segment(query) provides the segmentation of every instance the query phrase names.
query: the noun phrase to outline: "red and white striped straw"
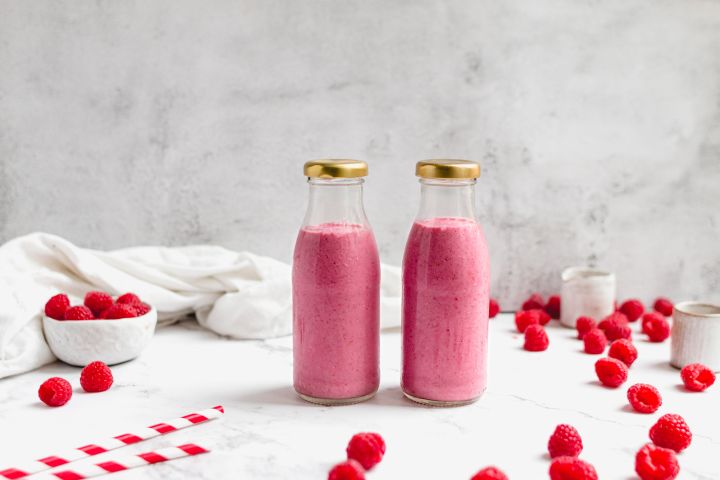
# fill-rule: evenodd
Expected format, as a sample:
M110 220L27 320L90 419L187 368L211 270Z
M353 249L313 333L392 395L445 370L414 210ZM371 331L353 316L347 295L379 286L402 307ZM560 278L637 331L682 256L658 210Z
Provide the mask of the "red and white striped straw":
M212 408L196 412L177 418L102 440L98 442L86 445L55 455L47 456L21 466L0 470L0 478L13 480L22 478L47 469L57 467L81 459L96 455L128 445L133 444L220 417L224 412L223 406L216 406Z
M94 464L80 465L72 469L46 473L32 478L43 479L80 480L102 475L124 471L133 468L145 466L185 457L206 453L210 451L209 447L194 443L189 443L181 445L168 447L134 455L126 455Z

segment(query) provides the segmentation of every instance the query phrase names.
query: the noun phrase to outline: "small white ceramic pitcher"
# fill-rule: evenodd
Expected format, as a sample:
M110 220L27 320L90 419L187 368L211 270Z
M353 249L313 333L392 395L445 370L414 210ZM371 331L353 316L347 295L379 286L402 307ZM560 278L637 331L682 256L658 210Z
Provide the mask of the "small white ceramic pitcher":
M586 267L569 267L562 272L561 305L561 323L568 328L575 328L577 317L586 316L599 320L610 314L615 310L616 289L616 279L613 273Z
M690 363L702 363L716 372L720 371L720 305L691 301L675 304L673 312L673 322L671 340L671 363L674 367L681 368Z

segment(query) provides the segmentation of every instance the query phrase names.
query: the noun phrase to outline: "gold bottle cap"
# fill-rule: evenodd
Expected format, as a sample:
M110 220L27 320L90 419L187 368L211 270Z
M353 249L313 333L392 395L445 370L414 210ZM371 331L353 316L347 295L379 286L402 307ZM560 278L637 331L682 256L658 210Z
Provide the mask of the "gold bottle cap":
M428 179L474 179L479 177L481 172L480 164L474 161L450 159L434 159L416 162L416 176Z
M322 159L309 161L304 164L304 175L308 177L323 178L353 178L368 176L368 166L366 162L358 160L344 159Z

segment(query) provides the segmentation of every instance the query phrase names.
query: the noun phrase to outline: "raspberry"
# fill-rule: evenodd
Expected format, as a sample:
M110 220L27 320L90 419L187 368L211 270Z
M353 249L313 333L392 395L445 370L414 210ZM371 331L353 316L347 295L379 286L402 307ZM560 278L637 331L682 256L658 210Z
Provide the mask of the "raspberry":
M697 363L693 364L689 364L682 368L681 375L682 380L686 388L691 391L700 392L705 390L715 382L715 376L714 372L704 365Z
M96 361L89 364L82 369L80 377L80 383L83 389L87 392L100 392L108 390L113 383L113 376L109 367L104 362Z
M555 429L548 442L548 451L552 459L553 458L564 456L575 457L579 456L583 448L582 440L578 432L573 426L565 424L560 424Z
M553 319L559 319L561 310L561 299L559 295L554 295L549 297L547 302L544 308L545 312Z
M63 320L65 313L70 306L70 302L68 297L64 294L59 294L50 298L47 302L45 306L44 311L46 316L58 320Z
M548 323L550 319L549 315L542 310L525 310L517 312L515 316L516 329L522 334L529 325L534 324L544 325Z
M632 332L628 324L628 318L623 314L619 312L616 312L606 317L598 324L598 328L603 330L608 340L612 341L623 338L630 339Z
M127 293L122 295L117 299L116 303L121 304L129 304L134 305L141 304L142 302L140 298L136 295L132 293Z
M545 303L541 295L537 293L533 293L522 305L522 310L544 310Z
M566 456L562 456L554 459L551 464L549 471L550 479L553 480L598 480L598 476L594 467L588 463L575 457Z
M549 344L549 338L544 328L540 325L536 324L531 324L525 330L525 335L524 350L536 352L547 350Z
M642 327L648 338L652 342L662 342L670 336L670 325L666 318L658 314L652 313L643 316Z
M489 318L493 318L499 313L500 309L499 302L498 304L497 300L491 298L489 301Z
M674 414L665 414L652 426L649 432L650 439L658 446L665 448L669 448L678 452L682 451L690 445L692 440L692 434L684 419L680 415Z
M599 323L597 327L604 331L612 325L621 324L628 324L629 322L628 318L622 313L618 311L612 313L604 318Z
M84 305L88 307L92 311L95 316L99 316L102 312L108 308L113 305L113 300L111 296L105 292L97 291L91 291L86 294L84 300Z
M641 332L647 335L649 332L649 324L656 319L663 319L664 317L660 314L656 312L649 312L642 315L641 326Z
M626 339L618 339L611 343L608 353L608 356L619 360L626 364L628 368L634 363L638 356L638 351L631 341Z
M644 312L644 306L640 300L636 299L627 300L620 306L619 311L627 317L630 322L633 322L640 318Z
M584 335L596 327L596 322L592 318L585 316L581 316L576 319L576 329L578 332L578 339L583 339Z
M358 433L353 436L349 442L346 449L347 457L360 463L365 470L370 470L381 461L385 452L385 442L379 434L375 433Z
M489 466L491 467L486 467L477 472L470 480L508 480L508 477L501 470L493 466Z
M667 317L672 316L673 310L673 304L668 298L660 297L655 300L653 307L655 311Z
M635 384L628 389L627 394L628 401L634 410L640 413L653 413L658 410L662 403L662 398L658 390L654 386L647 384Z
M593 328L588 332L584 335L583 339L584 345L584 349L585 353L592 354L602 354L607 346L607 340L605 335L602 330L597 328Z
M73 306L66 310L64 317L65 320L91 320L96 319L92 312L89 308L83 305L84 306Z
M328 480L365 480L365 472L361 464L354 460L348 460L334 466L330 471L328 475Z
M102 313L101 318L106 319L120 319L137 317L138 315L135 305L125 304L120 304L116 303L108 309Z
M626 365L617 359L605 357L598 360L595 364L595 370L598 378L602 384L609 387L616 388L623 384L627 380L628 370Z
M652 444L647 444L636 453L635 470L641 480L674 480L681 470L674 451L666 448L658 447Z
M135 309L137 316L141 316L146 314L147 313L152 309L149 305L145 303L142 303L137 305L133 305L134 310Z
M38 391L38 395L42 402L49 406L55 407L64 405L72 398L72 387L68 381L59 377L52 377L45 381L40 387Z

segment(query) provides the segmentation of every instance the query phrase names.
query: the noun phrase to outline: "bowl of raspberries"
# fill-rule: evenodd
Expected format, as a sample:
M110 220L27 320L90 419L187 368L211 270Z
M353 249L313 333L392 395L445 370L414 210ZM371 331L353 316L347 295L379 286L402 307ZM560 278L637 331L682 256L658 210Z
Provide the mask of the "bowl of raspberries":
M120 363L136 358L146 347L153 335L157 321L157 311L133 293L127 293L116 298L105 292L91 291L86 294L82 305L72 305L68 296L62 293L54 296L47 301L44 308L43 325L45 337L54 355L62 361L71 365L82 366L97 360L109 365Z

